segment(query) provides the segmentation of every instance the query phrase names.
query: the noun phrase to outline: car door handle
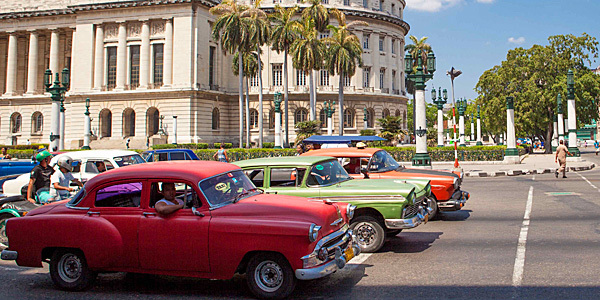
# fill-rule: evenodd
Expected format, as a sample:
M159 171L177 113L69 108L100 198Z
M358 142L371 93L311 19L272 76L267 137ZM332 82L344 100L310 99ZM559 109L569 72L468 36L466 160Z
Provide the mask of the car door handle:
M152 215L152 217L156 216L156 213L150 212L143 212L143 216L147 217L151 217Z
M89 211L86 213L90 216L94 215L98 215L99 217L100 213L101 212L95 212Z

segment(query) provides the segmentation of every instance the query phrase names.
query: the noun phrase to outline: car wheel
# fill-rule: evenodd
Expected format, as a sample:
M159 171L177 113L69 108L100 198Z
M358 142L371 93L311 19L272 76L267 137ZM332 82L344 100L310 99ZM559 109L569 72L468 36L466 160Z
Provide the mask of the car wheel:
M252 257L248 264L246 272L248 286L251 292L257 297L265 299L280 299L289 296L295 288L296 280L293 270L286 259L282 255L274 253L261 253Z
M385 240L385 232L382 226L378 220L371 216L363 216L354 217L350 226L354 233L361 248L362 252L369 253L378 251L382 247Z
M389 237L393 237L399 234L402 230L403 229L398 229L396 230L387 230L386 232L386 236Z
M440 215L437 199L432 195L433 196L429 199L430 201L430 206L432 209L432 211L429 216L429 220L433 220L438 216Z
M4 214L0 215L0 248L7 248L8 246L8 238L6 232L6 224L7 220L16 216L14 216L10 214Z
M73 249L59 249L54 252L50 262L50 273L53 283L60 289L72 291L81 291L91 286L97 277L97 273L90 270L87 264L85 257L81 251Z

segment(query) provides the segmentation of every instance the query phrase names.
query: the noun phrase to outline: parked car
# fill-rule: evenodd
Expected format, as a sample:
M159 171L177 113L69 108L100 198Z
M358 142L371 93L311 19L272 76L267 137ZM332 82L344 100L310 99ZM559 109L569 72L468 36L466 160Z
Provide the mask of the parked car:
M24 173L29 173L38 163L34 160L23 159L19 160L13 160L6 159L4 160L0 160L0 186L7 180L13 179Z
M339 149L325 149L313 150L302 154L302 156L326 156L335 157L342 161L345 170L354 178L360 179L365 178L378 179L382 178L389 179L425 179L430 180L431 186L431 190L433 195L430 206L432 210L430 218L434 218L439 211L453 211L461 209L469 198L470 194L460 189L463 173L457 172L411 168L406 168L397 163L387 151L377 148L366 148L362 149L354 148Z
M73 176L83 182L99 174L96 164L98 162L103 162L107 170L135 164L144 163L146 162L139 154L133 151L123 150L87 150L85 151L76 151L59 154L53 157L50 163L51 166L55 166L59 158L64 155L70 156L76 164L72 172ZM15 179L6 181L3 185L3 193L8 196L21 195L25 195L31 174L27 173L21 175Z
M151 150L145 151L140 155L148 162L159 161L182 160L200 160L196 154L190 149L159 149L155 150Z
M426 199L430 193L429 180L353 180L334 157L274 157L239 161L234 163L242 168L255 185L268 193L301 196L337 202L347 202L357 207L355 215L350 224L356 235L363 252L375 252L383 246L386 234L396 236L401 230L414 228L428 221L429 210Z
M67 204L46 205L30 212L25 217L12 219L7 222L9 245L1 254L3 260L15 260L19 266L42 267L42 262L49 262L50 277L58 288L76 291L90 287L99 271L120 271L219 279L230 279L236 272L246 273L249 289L259 298L281 298L289 295L294 289L296 280L309 280L326 276L344 267L347 262L360 252L348 224L354 213L354 206L289 196L262 194L239 168L231 164L202 161L194 162L179 161L142 164L106 172L89 180L81 191ZM176 197L185 201L185 207L169 215L159 215L153 205L164 196L159 193L159 183L175 183Z

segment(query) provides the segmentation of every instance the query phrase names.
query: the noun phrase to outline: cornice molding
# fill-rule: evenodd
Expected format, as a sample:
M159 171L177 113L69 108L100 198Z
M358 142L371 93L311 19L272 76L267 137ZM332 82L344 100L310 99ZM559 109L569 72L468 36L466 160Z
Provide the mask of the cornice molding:
M57 9L38 11L22 11L18 12L0 13L0 20L5 19L17 19L21 18L42 17L53 16L74 14L74 11L68 8L64 9Z
M126 8L140 7L156 5L176 4L189 3L197 3L202 4L208 7L213 7L220 3L216 0L141 0L131 0L129 1L109 2L103 3L85 4L69 6L69 8L75 11L80 11L101 10L105 9Z
M359 10L357 10L342 8L339 9L347 14L345 15L351 16L369 18L375 19L391 23L399 26L406 30L407 34L410 30L410 25L402 19L398 17L385 14L379 14L381 13Z

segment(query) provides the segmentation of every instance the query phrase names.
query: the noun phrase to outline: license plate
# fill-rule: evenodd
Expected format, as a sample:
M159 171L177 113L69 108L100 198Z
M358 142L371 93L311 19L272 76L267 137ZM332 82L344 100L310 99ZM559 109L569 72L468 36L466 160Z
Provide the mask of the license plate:
M344 256L346 260L346 262L347 262L354 257L354 252L352 248L353 247L348 247L344 252Z

